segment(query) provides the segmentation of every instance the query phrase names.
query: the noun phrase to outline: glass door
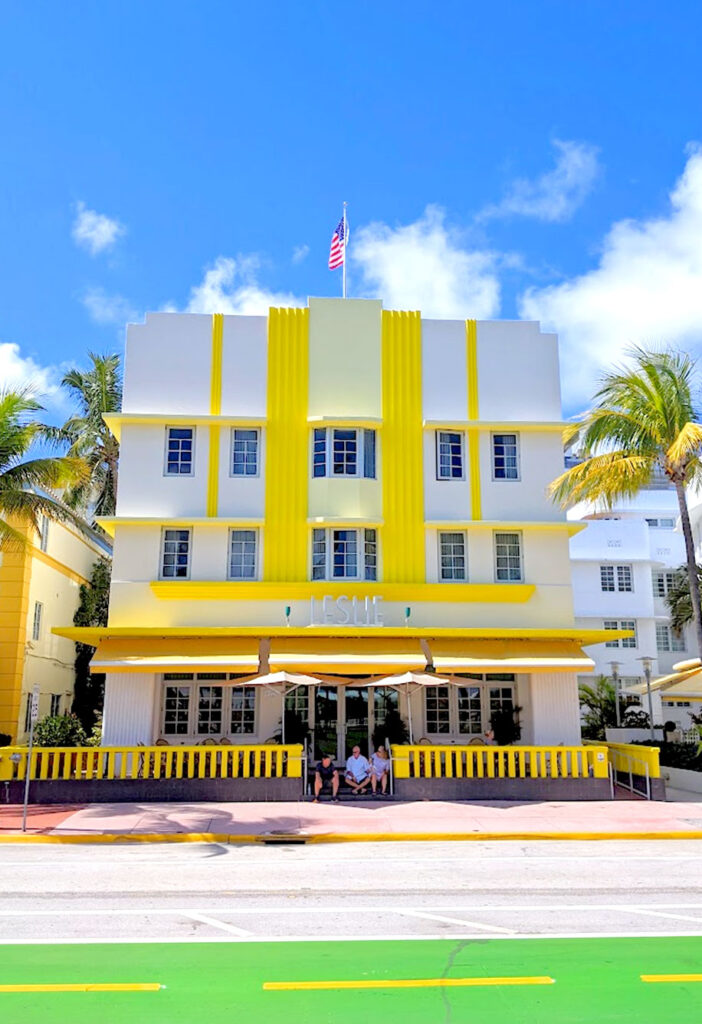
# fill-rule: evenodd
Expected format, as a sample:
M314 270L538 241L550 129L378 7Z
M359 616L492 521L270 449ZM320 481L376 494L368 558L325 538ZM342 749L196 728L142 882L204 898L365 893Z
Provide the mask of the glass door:
M320 685L316 687L315 702L314 753L315 760L328 753L336 761L338 744L337 740L338 726L338 690L336 686Z
M369 749L368 692L368 686L356 687L347 685L344 689L345 697L345 740L343 752L344 760L349 757L354 746L358 744L363 755L368 757Z

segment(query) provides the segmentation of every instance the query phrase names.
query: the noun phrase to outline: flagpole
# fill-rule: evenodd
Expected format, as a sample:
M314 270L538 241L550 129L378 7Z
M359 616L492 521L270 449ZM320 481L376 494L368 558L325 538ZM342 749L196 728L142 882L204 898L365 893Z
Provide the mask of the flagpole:
M344 246L342 272L342 296L345 300L347 297L347 284L346 267L347 245L348 230L347 227L347 202L343 202L343 220Z

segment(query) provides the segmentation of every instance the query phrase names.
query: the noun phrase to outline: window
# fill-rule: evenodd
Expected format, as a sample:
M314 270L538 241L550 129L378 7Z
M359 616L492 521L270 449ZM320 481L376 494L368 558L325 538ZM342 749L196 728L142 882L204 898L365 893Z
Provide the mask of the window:
M463 433L458 432L437 431L436 438L437 480L464 479Z
M358 530L352 529L314 529L312 533L312 580L352 579L377 580L377 531L373 529Z
M197 733L205 735L212 734L221 734L222 730L223 687L219 685L200 685L198 689L198 708ZM213 674L212 678L222 679L226 676ZM198 674L198 680L204 678L206 674Z
M166 475L193 475L193 428L187 427L168 427L167 432Z
M57 716L61 714L61 694L52 694L50 697L50 716Z
M189 731L189 717L191 686L187 685L174 686L165 686L164 695L164 708L163 729L164 735L186 735ZM169 678L174 678L172 673Z
M604 620L604 630L628 630L633 632L635 636L618 639L614 639L605 643L605 646L609 648L637 648L636 623L632 620Z
M665 518L646 518L645 520L649 527L653 528L674 529L675 524L675 520L672 518L663 517Z
M230 530L229 579L253 580L257 578L257 532L253 530Z
M40 549L42 552L46 552L48 547L49 525L49 520L47 516L42 515L40 519Z
M257 476L259 472L259 429L237 429L232 430L232 476Z
M514 705L514 692L512 686L497 686L489 688L489 710L491 719L493 714L505 711L513 711Z
M519 480L518 445L516 434L492 434L493 480Z
M32 635L33 641L38 641L41 635L43 611L43 603L36 601L34 605Z
M313 432L312 475L317 478L326 476L376 478L376 431L371 429L341 428L315 428Z
M482 734L481 686L470 686L458 688L458 719L459 733Z
M426 731L433 734L450 732L449 686L427 687L425 694Z
M521 535L517 533L501 533L495 533L495 565L496 581L501 582L521 582L523 578L521 548Z
M255 688L236 686L232 688L231 705L231 734L253 734L255 730Z
M632 567L629 565L600 565L601 590L605 592L633 592L633 578Z
M461 532L453 532L447 533L441 532L439 536L440 571L439 573L441 581L463 581L467 580L466 563L466 541L465 534Z
M676 635L669 625L661 623L656 623L656 636L657 650L660 652L682 652L686 650L685 639L683 635Z
M653 571L652 576L652 581L654 596L662 598L666 597L674 587L676 574L674 570L667 570L663 571Z
M162 578L187 578L189 574L190 543L191 531L187 529L166 529L163 533L163 545L161 571Z

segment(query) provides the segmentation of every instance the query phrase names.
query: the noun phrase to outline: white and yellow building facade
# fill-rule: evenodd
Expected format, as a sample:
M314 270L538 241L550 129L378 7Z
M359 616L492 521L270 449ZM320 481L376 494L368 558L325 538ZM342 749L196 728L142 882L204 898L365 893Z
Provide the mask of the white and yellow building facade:
M563 453L557 338L530 322L427 320L417 311L386 311L380 301L311 298L306 308L271 308L267 317L157 313L128 328L123 411L107 420L122 444L117 514L102 524L115 538L109 626L102 630L60 629L60 635L97 644L93 668L107 673L103 743L263 743L280 729L280 695L246 681L269 670L307 674L317 681L290 694L289 703L308 724L315 747L344 758L352 741L366 747L390 706L413 721L415 738L462 745L483 734L495 709L518 706L524 744L576 744L581 740L576 677L593 666L581 646L606 639L601 631L575 627L568 539L583 526L566 520L546 495L549 482L562 471ZM437 686L395 691L381 682L390 675L428 669L437 674Z
M39 686L39 717L70 712L73 700L75 679L75 642L55 634L53 628L71 621L80 601L80 585L88 583L94 563L101 557L109 558L110 547L86 527L84 531L71 524L40 518L40 532L25 530L25 545L9 545L0 551L0 732L10 736L13 742L23 743L28 735L31 697L35 686Z

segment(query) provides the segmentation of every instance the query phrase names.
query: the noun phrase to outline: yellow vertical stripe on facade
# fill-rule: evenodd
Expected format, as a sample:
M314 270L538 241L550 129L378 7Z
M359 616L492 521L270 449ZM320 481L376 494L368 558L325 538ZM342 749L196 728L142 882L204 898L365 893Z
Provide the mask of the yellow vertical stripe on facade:
M466 353L468 408L468 421L475 421L479 419L479 403L477 349L477 322L473 320L466 320ZM471 516L473 520L480 520L482 516L480 468L480 435L478 429L469 429L468 436L469 471L471 502Z
M418 312L382 311L382 378L383 424L382 475L383 486L382 575L384 582L424 582L426 578L424 532L421 319Z
M284 582L306 580L308 575L308 528L307 524L309 457L309 434L307 421L309 382L309 309L270 308L268 324L268 364L264 557L263 579Z
M28 542L26 547L6 546L0 555L0 732L9 734L14 740L18 734L22 685L24 669L31 572L31 546Z
M210 385L210 415L221 415L223 340L223 314L213 314L212 321L211 378ZM219 457L220 439L220 428L216 426L209 426L209 445L207 491L206 513L208 517L216 517L218 508Z

